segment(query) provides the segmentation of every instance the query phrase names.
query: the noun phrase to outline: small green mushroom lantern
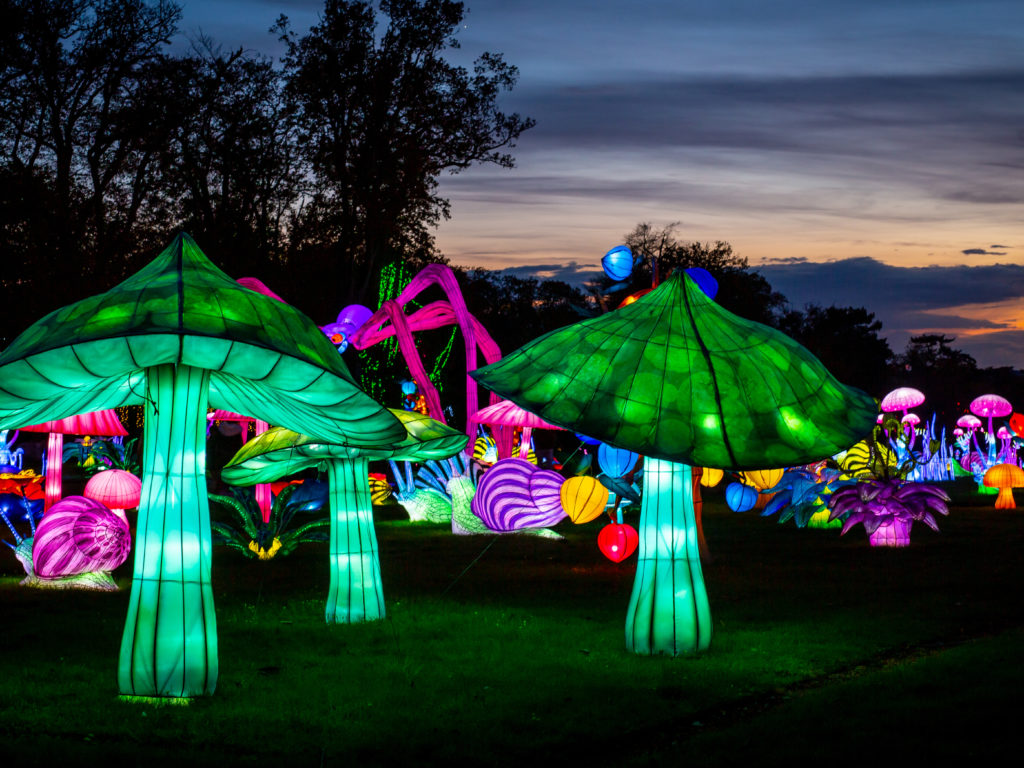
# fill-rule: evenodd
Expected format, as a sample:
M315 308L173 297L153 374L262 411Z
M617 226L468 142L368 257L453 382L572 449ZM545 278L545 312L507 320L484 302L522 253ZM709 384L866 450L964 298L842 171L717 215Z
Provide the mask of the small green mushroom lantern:
M678 655L706 650L711 640L711 615L700 565L692 490L692 466L745 470L793 466L828 457L857 442L874 427L876 402L862 391L841 385L809 351L777 330L733 315L708 298L691 278L679 272L641 299L617 310L544 335L495 363L470 373L479 383L552 423L645 456L639 559L626 625L626 646L635 653Z
M181 234L152 263L110 290L55 311L25 330L0 356L0 429L60 419L74 414L136 404L144 406L143 478L129 609L120 652L118 678L121 694L144 696L184 697L213 694L218 674L216 625L211 582L212 545L205 473L205 431L208 406L242 413L355 446L373 446L383 440L403 440L405 432L400 422L359 388L334 348L310 319L290 306L243 287L210 263L189 235Z
M450 458L464 450L468 442L468 436L418 412L388 409L406 427L403 439L396 441L383 440L375 446L352 446L340 441L325 441L282 428L273 428L245 444L222 471L222 480L233 485L252 485L271 482L303 470L315 467L327 471L331 519L330 536L330 581L326 611L326 623L353 623L385 618L385 607L368 480L368 461L387 459L421 461Z

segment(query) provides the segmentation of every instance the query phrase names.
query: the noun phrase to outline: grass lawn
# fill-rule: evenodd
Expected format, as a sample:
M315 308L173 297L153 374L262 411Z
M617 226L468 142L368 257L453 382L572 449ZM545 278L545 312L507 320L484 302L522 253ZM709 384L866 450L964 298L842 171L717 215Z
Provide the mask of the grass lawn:
M924 759L1005 758L1013 754L1024 680L1019 659L1024 648L1024 511L994 511L994 497L980 497L958 484L951 515L940 521L942 534L915 525L909 549L873 550L859 527L840 539L836 531L802 530L724 508L718 488L706 495L704 527L713 558L704 567L716 632L709 653L690 658L636 657L624 651L623 627L636 559L613 565L596 548L599 523L560 526L563 542L528 536L453 536L441 526L403 522L394 508L380 508L377 527L389 618L379 623L327 627L322 620L327 587L326 545L303 545L289 558L262 564L218 547L213 568L220 647L220 674L216 695L176 707L121 701L116 694L116 661L131 574L127 564L116 574L123 591L114 595L33 590L17 586L19 567L9 552L0 559L0 741L5 766L133 760L148 766L263 764L334 766L389 763L481 765L572 764L584 758L596 765L758 765L816 761L840 764L919 762Z

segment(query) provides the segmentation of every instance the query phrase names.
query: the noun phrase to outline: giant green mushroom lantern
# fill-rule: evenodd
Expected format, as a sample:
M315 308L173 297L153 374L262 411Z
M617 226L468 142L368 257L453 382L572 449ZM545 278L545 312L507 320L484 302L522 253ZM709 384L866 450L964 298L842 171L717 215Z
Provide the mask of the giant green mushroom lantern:
M217 677L217 640L210 572L212 546L205 472L205 426L208 406L238 412L359 447L405 437L401 423L360 389L330 343L313 322L292 307L242 287L207 260L190 236L181 234L150 264L111 290L57 310L28 328L0 356L0 429L60 419L73 414L135 404L144 406L143 481L129 609L121 646L117 681L123 695L186 697L213 693Z
M649 294L628 306L539 337L496 363L471 372L478 382L552 423L646 456L638 567L626 622L626 646L635 653L676 655L706 650L712 636L710 611L700 565L690 466L745 470L792 466L826 458L859 441L875 424L876 402L864 392L840 384L809 351L777 330L733 315L708 298L690 278L678 272Z
M245 444L222 471L222 480L233 485L252 485L271 482L310 468L327 471L330 513L330 582L325 614L327 623L353 623L385 618L385 607L368 480L368 461L387 459L421 461L445 459L460 453L468 443L468 435L417 412L391 409L392 414L402 422L406 432L402 440L383 440L374 446L353 446L341 441L328 441L281 428L273 428Z

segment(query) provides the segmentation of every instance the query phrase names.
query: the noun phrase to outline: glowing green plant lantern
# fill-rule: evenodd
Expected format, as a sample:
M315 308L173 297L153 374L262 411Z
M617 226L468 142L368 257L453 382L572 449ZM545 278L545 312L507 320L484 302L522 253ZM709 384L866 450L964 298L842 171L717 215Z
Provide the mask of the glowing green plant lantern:
M864 393L839 384L810 352L777 330L735 316L714 303L690 278L677 274L644 297L617 310L547 334L495 363L471 373L480 383L552 423L645 456L638 569L626 622L627 647L636 653L677 655L707 649L711 636L710 612L700 567L690 465L733 470L748 470L798 465L825 458L857 442L873 428L876 412L874 400Z
M224 481L233 485L252 485L271 482L314 466L328 473L331 519L330 546L330 582L326 611L327 623L353 623L385 618L385 607L368 479L368 461L388 459L418 461L447 458L464 450L469 440L468 436L415 411L390 410L406 428L401 440L384 440L375 446L353 447L342 442L317 439L282 428L273 428L245 444L222 471Z
M243 413L357 446L402 439L405 431L396 419L359 389L332 345L311 321L292 307L240 286L208 261L190 237L181 234L153 262L111 290L57 310L28 328L0 356L0 423L4 428L60 419L73 414L128 405L144 405L143 485L138 517L132 587L117 677L122 694L147 696L186 697L213 693L217 678L217 637L210 576L211 536L205 474L205 430L207 406Z

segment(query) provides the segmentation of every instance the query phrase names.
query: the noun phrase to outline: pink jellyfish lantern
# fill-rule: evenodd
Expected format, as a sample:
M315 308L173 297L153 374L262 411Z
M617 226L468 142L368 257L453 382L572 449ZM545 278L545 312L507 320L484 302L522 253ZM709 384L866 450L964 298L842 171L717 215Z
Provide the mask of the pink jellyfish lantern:
M63 455L63 438L64 434L96 436L128 436L127 431L123 427L114 410L102 410L69 417L59 420L23 427L23 431L45 433L49 434L46 453L46 473L44 511L48 509L61 498Z
M515 427L522 427L523 431L520 442L518 458L525 459L528 454L533 429L563 430L508 400L502 401L479 410L471 416L470 428L475 432L476 424L484 424L501 429L495 429L498 460L511 457Z
M99 502L108 508L128 525L128 520L125 510L138 507L141 499L141 480L133 474L124 470L116 469L110 469L97 473L86 484L83 495L87 498Z
M996 394L984 394L973 400L969 405L969 410L976 416L987 419L988 442L990 447L989 454L989 467L995 463L995 445L996 439L993 429L993 418L1009 416L1013 411L1012 406L1008 400Z

